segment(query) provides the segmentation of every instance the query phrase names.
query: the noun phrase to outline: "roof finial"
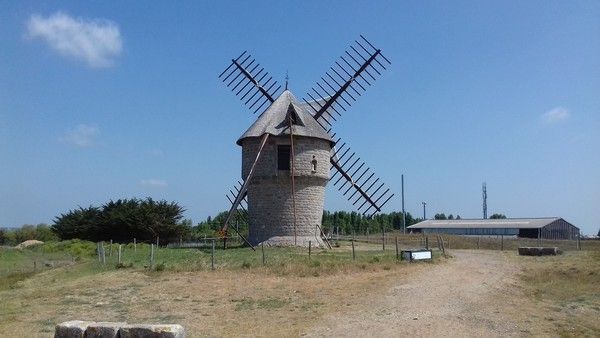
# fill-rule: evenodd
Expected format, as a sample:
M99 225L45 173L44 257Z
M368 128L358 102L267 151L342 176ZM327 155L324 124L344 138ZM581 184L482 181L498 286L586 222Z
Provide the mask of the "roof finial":
M288 81L289 79L288 72L286 69L286 74L285 81L286 79L285 86L285 90L288 90Z

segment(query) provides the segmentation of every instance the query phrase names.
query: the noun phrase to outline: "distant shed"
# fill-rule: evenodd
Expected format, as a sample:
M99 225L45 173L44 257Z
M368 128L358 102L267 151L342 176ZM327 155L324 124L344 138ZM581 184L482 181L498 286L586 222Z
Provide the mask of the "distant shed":
M442 233L458 235L466 235L479 236L496 235L515 236L529 238L558 239L575 239L579 236L580 232L579 228L561 218L555 217L551 218L530 218L496 219L469 219L447 220L426 220L406 228L413 232L430 233Z

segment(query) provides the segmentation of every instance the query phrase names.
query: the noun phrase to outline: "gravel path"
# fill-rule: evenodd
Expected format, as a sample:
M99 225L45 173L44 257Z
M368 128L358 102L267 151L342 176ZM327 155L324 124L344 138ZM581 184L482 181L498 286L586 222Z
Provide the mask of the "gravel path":
M521 298L515 285L518 268L511 264L504 253L496 251L483 251L457 250L450 253L455 257L444 264L429 266L425 264L414 274L386 290L382 290L382 294L365 298L364 304L361 309L345 313L332 313L305 334L309 336L443 336L463 337L468 336L513 336L521 334L517 310Z

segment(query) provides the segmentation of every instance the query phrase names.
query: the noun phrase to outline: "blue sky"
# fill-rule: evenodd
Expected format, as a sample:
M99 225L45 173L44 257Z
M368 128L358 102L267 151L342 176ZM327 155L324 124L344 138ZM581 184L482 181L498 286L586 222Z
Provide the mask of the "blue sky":
M600 223L600 2L572 1L375 2L220 2L216 3L52 2L21 1L0 3L0 226L18 226L25 223L51 222L54 216L78 206L98 205L110 199L148 196L180 202L195 222L228 207L224 194L240 175L241 150L235 142L255 118L217 78L230 59L246 49L281 82L288 71L291 90L300 98L361 33L382 49L393 65L336 124L336 130L394 191L400 196L400 174L405 173L406 210L419 217L422 213L421 201L428 202L428 216L440 211L471 218L481 217L481 182L487 181L489 214L497 212L513 217L560 216L582 228L585 233L597 233ZM325 208L351 210L351 205L333 189L329 189ZM400 210L400 197L390 200L385 211Z

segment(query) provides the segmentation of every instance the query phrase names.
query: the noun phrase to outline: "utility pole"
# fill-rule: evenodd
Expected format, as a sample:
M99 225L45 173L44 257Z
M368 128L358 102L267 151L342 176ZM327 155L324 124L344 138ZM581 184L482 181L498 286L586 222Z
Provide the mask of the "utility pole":
M402 221L403 233L406 234L406 226L405 213L405 209L404 204L405 206L404 195L404 176L402 173L401 178L401 182L402 200Z
M482 187L483 208L483 219L487 219L487 193L486 182L483 182Z
M426 220L426 202L422 202L423 208L423 220Z

